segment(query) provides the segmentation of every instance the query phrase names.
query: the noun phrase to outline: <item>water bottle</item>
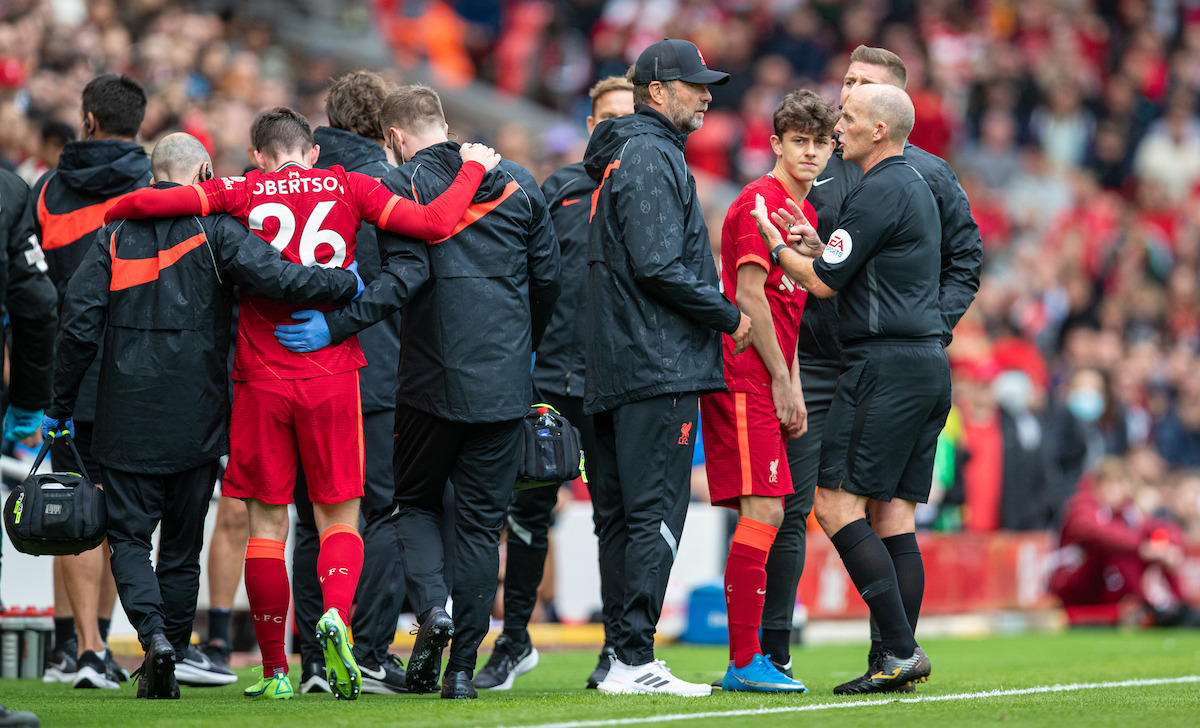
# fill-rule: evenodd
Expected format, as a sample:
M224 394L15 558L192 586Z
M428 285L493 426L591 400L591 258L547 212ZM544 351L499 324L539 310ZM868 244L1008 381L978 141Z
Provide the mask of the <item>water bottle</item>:
M558 477L558 467L553 440L551 436L551 430L555 425L555 421L549 412L549 407L539 407L537 411L540 415L536 423L537 453L541 466L542 474L548 481Z
M0 678L9 679L17 679L19 675L20 643L20 631L23 627L23 620L17 617L15 609L9 609L2 616L0 623Z
M42 620L39 610L35 607L29 606L24 613L23 633L20 668L21 679L41 679L44 667L44 655L43 632L40 628Z

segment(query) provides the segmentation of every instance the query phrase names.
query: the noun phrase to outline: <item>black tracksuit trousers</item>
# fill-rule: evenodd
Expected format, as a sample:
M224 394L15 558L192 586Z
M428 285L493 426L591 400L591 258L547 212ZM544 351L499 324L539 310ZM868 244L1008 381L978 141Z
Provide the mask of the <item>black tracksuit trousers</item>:
M394 479L392 472L392 446L393 410L363 414L366 474L359 526L364 544L364 561L358 588L352 625L355 641L354 654L359 660L369 656L374 664L382 664L393 640L404 597L404 581L398 546L391 520ZM315 626L323 611L323 597L317 574L320 539L302 468L299 469L294 496L298 517L293 552L292 585L298 648L304 665L323 662L323 654L315 635Z
M507 524L508 528L506 565L504 587L504 633L521 645L529 641L527 626L537 600L537 592L542 580L548 549L548 533L552 519L552 511L558 500L558 488L549 486L514 492L508 508ZM543 400L552 406L579 430L587 468L597 448L591 416L583 415L583 399L543 393ZM617 600L612 585L605 585L602 571L602 592L606 646L611 646L616 627L608 619L617 615ZM602 530L599 510L594 509L595 532L598 536ZM589 480L589 492L593 489Z
M791 630L798 587L804 567L807 519L813 507L819 466L821 440L827 415L836 389L839 370L837 366L815 366L801 365L801 378L807 414L808 430L803 436L787 443L788 460L794 486L794 495L784 498L784 519L778 531L766 565L767 579L762 628L766 630Z
M603 585L610 586L615 592L603 602L617 605L611 621L616 625L614 636L617 658L628 665L642 665L654 659L654 636L663 605L668 579L676 555L690 500L690 478L698 412L698 393L664 394L593 415L597 452L588 462L589 480L600 529L599 548Z
M219 462L215 460L186 471L170 474L140 474L103 467L103 480L108 513L107 531L112 570L122 605L145 647L155 631L163 631L179 655L183 655L190 641L197 602L201 567L199 559L203 543L205 519L216 481ZM151 564L152 536L161 521L161 527L156 568Z
M520 420L491 423L466 423L450 421L399 403L396 408L394 461L396 513L393 518L402 557L409 599L417 615L424 615L435 606L445 606L447 596L452 597L455 633L446 670L474 672L479 645L487 632L498 583L500 531L513 490L521 454ZM444 494L448 480L453 482L454 555L455 571L452 587L448 586L443 574L444 550L440 529L444 513Z

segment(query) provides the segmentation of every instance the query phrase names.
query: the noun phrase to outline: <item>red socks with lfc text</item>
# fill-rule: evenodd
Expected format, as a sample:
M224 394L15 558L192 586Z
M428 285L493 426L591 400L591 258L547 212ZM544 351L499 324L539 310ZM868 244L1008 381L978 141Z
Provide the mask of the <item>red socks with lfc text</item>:
M364 546L360 534L351 526L340 524L329 527L323 532L320 539L320 549L317 564L317 571L322 591L324 609L337 608L344 622L350 624L350 608L354 600L364 558Z
M285 542L263 538L250 538L247 546L245 565L245 583L254 623L255 634L261 651L264 677L270 677L275 671L286 672L288 667L285 645L290 589L285 559Z
M730 658L736 667L741 668L749 664L755 655L761 654L759 635L765 597L766 576L765 565L778 528L742 516L738 523L727 560L725 572L725 592L728 620Z

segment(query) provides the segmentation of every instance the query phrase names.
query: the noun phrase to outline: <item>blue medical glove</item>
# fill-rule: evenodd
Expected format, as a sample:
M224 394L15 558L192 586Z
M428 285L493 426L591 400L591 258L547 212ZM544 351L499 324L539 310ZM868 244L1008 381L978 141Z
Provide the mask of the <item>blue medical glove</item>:
M356 293L352 300L355 300L361 296L365 289L365 284L358 271L358 261L354 260L346 269L355 275L357 282L357 286Z
M10 404L5 415L3 425L4 440L15 442L23 440L34 434L43 415L43 410L27 410Z
M292 318L304 322L296 324L277 326L275 333L276 338L285 348L298 353L307 353L316 351L331 344L332 340L331 334L323 313L313 310L303 310L292 314Z
M43 438L50 439L54 439L68 433L73 439L76 434L72 417L64 420L55 419L48 416L42 416L42 430Z

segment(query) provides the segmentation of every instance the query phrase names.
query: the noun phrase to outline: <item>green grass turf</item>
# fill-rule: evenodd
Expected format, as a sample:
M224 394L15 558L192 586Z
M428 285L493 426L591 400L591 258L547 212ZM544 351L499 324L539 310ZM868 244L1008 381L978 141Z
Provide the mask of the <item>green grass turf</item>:
M675 698L651 696L605 696L581 688L596 659L593 651L543 654L538 669L519 679L511 692L484 692L478 701L442 701L436 696L362 696L357 702L338 702L328 695L300 695L288 702L254 702L241 697L241 689L251 681L250 670L240 671L241 683L226 688L184 689L181 701L138 701L128 683L117 692L72 690L70 686L0 680L0 703L38 713L44 726L185 726L225 728L291 726L343 726L359 728L388 725L459 727L525 726L552 722L633 718L689 712L736 710L842 702L863 698L834 698L831 688L864 670L864 645L807 648L793 652L797 674L813 692L799 696L715 693L711 698ZM936 695L1059 684L1200 675L1200 631L1153 631L1145 632L1079 632L1066 634L923 641L934 667L932 679L919 687L918 695ZM712 717L667 724L729 728L770 725L843 726L971 726L994 725L1165 727L1200 725L1200 684L1193 683L911 704L904 703L759 716ZM683 679L710 681L719 678L726 662L725 648L679 646L662 649L659 654Z

